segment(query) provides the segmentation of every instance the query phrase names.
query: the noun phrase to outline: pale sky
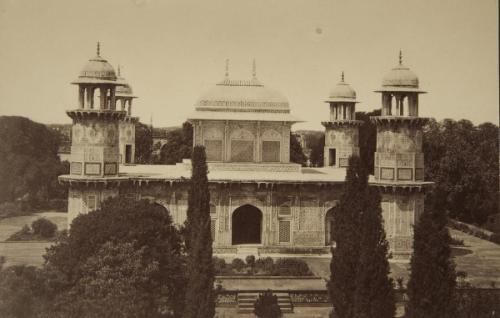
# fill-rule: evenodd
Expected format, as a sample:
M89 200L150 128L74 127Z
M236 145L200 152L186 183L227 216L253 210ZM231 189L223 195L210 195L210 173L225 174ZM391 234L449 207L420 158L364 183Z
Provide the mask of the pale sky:
M402 49L404 63L419 76L421 88L430 92L420 98L420 115L425 117L467 119L477 124L487 121L498 123L499 96L498 33L498 0L366 0L307 1L303 0L249 1L226 0L222 1L98 0L73 1L63 0L0 0L0 115L22 115L43 123L70 123L64 110L77 108L77 87L70 85L88 59L95 55L96 42L101 41L101 55L114 65L121 65L122 73L139 97L134 103L133 114L148 124L152 114L154 126L180 125L191 111L198 97L213 85L223 79L225 58L230 59L230 77L234 79L250 79L252 58L257 60L257 76L265 85L278 90L288 98L293 114L306 122L295 125L293 129L322 129L320 122L328 119L328 108L324 101L344 70L346 80L357 92L360 103L357 110L370 111L380 107L380 95L374 92L381 84L382 77L397 64L398 51Z

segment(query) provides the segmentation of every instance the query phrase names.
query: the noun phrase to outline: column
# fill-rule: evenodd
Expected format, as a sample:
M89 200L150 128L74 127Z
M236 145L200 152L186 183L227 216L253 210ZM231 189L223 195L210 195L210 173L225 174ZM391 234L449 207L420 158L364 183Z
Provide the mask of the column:
M228 160L228 148L229 150L228 143L228 139L229 125L227 119L224 124L224 128L223 153L223 162L227 162Z
M81 85L79 85L79 106L77 106L81 109L85 108L84 107L85 92L85 88Z
M132 100L132 98L129 98L128 101L128 115L131 116Z
M100 109L102 110L107 108L106 105L106 97L107 93L106 92L106 88L102 87L99 87L100 91Z
M112 110L116 110L116 106L115 91L115 87L112 87L108 90L110 90L110 109Z
M257 121L256 138L256 162L259 162L259 164L262 160L262 154L261 135L261 126L260 121Z
M86 108L89 109L93 108L93 104L92 106L93 100L93 87L87 87L85 88L87 97L86 104Z

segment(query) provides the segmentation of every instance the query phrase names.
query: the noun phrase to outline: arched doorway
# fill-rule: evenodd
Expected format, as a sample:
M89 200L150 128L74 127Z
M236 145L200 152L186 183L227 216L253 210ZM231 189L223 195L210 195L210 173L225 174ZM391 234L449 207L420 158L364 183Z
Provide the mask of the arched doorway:
M335 215L337 208L335 207L328 210L325 217L325 245L329 246L332 245L335 240L334 223L335 225Z
M250 205L243 205L235 210L232 215L232 245L243 244L261 244L261 235L262 213L259 209L254 206Z

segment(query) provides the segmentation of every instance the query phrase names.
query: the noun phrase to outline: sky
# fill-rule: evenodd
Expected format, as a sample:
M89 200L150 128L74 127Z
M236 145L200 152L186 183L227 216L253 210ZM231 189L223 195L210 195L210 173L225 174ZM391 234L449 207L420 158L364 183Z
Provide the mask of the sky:
M327 0L246 0L195 1L125 0L92 0L80 1L58 0L0 0L0 115L20 115L45 123L71 123L64 110L77 108L77 87L70 85L88 59L95 56L97 40L101 42L101 55L114 66L121 65L122 76L126 78L139 98L134 101L133 114L147 124L152 120L155 127L181 125L193 108L199 96L223 79L226 58L230 60L230 79L251 79L252 59L256 60L257 76L266 86L278 90L287 97L293 114L305 122L294 125L294 129L322 129L321 122L329 119L329 110L324 101L344 70L346 81L356 90L359 101L357 111L371 111L380 107L382 97L373 91L380 87L382 78L398 61L399 49L403 51L403 63L419 76L421 88L429 92L420 98L420 116L437 118L468 119L477 124L488 121L498 123L499 96L498 33L498 0Z

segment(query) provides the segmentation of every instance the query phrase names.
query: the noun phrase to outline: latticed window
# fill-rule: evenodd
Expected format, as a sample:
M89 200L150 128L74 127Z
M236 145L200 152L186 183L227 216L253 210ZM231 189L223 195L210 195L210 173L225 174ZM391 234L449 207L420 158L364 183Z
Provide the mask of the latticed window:
M243 140L232 140L231 143L231 161L236 162L253 162L253 153L254 155L253 148L253 141Z
M279 223L279 242L282 243L286 243L290 242L290 221L288 220L280 220Z
M278 141L263 141L262 144L262 161L265 162L280 162L280 142Z
M206 153L207 161L222 161L222 140L205 140L204 143Z
M211 221L210 227L211 225L211 235L212 241L215 241L216 224L216 220L214 219L213 219Z

